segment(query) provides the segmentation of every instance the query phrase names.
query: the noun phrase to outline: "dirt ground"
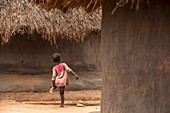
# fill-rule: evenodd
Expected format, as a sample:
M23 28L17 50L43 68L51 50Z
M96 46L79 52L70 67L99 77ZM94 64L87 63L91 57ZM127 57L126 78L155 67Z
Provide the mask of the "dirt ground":
M55 112L64 113L99 113L100 111L100 103L101 91L99 90L92 90L72 91L65 91L65 106L64 108L60 108L59 106L60 102L60 98L58 92L58 90L57 90L52 94L51 94L47 92L1 92L0 95L0 113L57 113ZM83 107L78 107L75 105L80 104L86 105Z
M66 108L61 108L57 106L53 105L32 105L17 103L13 103L15 104L1 104L0 113L99 113L100 111L100 107L98 106L93 106L81 107L69 106L64 107Z
M51 75L49 74L38 74L34 75L24 74L5 74L1 73L0 76L1 77L0 82L0 113L57 113L55 112L62 113L97 113L100 111L101 85L101 78L100 73L96 72L79 72L78 74L80 78L79 80L75 80L74 76L70 76L70 84L65 90L65 106L66 107L62 108L59 107L60 103L60 98L58 89L52 94L48 93L51 82ZM75 105L80 104L86 105L83 107L78 107Z

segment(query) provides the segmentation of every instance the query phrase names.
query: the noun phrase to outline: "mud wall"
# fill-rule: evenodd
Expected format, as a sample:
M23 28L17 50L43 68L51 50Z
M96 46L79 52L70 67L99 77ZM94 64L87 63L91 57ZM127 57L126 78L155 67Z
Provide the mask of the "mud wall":
M119 8L117 10L112 16L111 13L115 7L114 6L115 2L112 0L106 0L104 4L103 13L102 30L101 34L102 58L102 68L103 72L102 81L102 113L170 113L170 97L169 99L170 91L170 73L169 69L170 47L170 2L167 0L160 0L150 1L150 5L146 5L145 2L141 3L140 8L138 11L130 9L130 5Z
M54 64L51 59L51 54L55 52L59 52L61 53L63 57L63 61L67 63L70 67L76 71L91 71L100 70L99 52L100 46L100 33L97 34L93 34L89 35L87 39L83 42L77 43L73 41L63 40L58 40L56 45L52 45L48 42L49 41L43 40L37 35L36 37L32 38L24 38L28 36L26 35L17 35L7 44L3 46L0 46L0 72L2 73L15 72L23 74L27 74L46 73L51 72L51 69Z

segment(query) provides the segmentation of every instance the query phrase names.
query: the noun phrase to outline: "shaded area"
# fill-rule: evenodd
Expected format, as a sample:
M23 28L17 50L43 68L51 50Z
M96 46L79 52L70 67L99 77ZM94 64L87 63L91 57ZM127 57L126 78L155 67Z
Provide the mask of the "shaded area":
M83 43L77 43L69 41L65 39L61 40L63 39L58 40L57 44L52 46L49 42L42 39L41 36L36 33L35 32L34 37L26 38L28 34L19 35L15 35L15 37L11 39L9 43L3 46L0 46L0 72L3 73L15 73L24 75L25 74L35 75L36 74L50 73L52 68L55 64L53 63L51 59L51 55L55 52L60 52L63 58L63 61L69 65L74 71L93 71L100 70L100 59L99 61L100 55L100 33L98 34L91 34L87 36L90 38L86 39Z
M48 91L51 83L51 75L49 74L31 75L26 75L8 74L1 74L0 77L1 77L0 82L1 83L0 88L0 92L9 92L14 91L12 92L27 91L31 91L35 92L44 91ZM73 77L75 76L69 75L70 79L70 86L66 87L66 90L88 90L101 89L101 76L100 72L77 72L78 76L79 74L80 79L78 80L77 80Z

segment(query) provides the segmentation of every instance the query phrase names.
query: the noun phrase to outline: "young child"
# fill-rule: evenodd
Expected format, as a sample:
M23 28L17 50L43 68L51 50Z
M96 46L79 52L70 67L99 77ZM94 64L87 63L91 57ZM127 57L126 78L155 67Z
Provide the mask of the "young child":
M75 73L73 70L68 67L66 63L62 63L62 59L60 54L58 53L54 53L52 56L53 63L54 61L56 64L57 65L53 67L52 72L52 83L50 89L50 91L48 92L53 93L54 89L59 88L59 93L61 98L61 102L60 107L64 107L64 94L65 86L69 85L69 80L68 73L70 73L76 77L76 79L79 79L78 75L76 74Z

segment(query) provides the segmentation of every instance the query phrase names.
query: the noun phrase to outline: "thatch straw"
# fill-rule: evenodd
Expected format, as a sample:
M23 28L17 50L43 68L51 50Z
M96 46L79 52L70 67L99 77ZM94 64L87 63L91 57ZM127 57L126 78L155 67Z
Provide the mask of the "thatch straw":
M69 8L78 8L76 9L80 8L80 7L85 9L85 11L90 12L92 12L101 7L104 0L30 0L28 1L38 5L40 7L47 10L55 9L56 8L62 10L64 12ZM112 13L119 7L126 5L124 4L129 4L129 3L131 4L131 8L134 8L138 10L139 8L139 4L144 1L146 1L149 5L149 0L113 0L117 4L112 4L117 6L115 8L115 10L114 8Z
M116 10L118 7L123 7L125 5L130 3L131 5L131 9L134 8L137 10L139 9L140 4L144 1L146 1L147 4L150 4L149 0L117 0L116 5L111 14L113 14Z
M77 9L81 7L85 9L88 12L92 12L101 7L102 3L103 0L28 0L28 1L33 3L36 4L37 4L44 9L49 10L57 8L58 9L62 10L64 12L69 8L77 8Z
M83 9L74 10L76 9L67 9L66 13L64 13L58 9L54 9L49 12L41 10L36 6L32 6L32 4L28 3L27 0L1 0L0 3L0 39L1 43L7 43L11 38L13 36L16 34L21 34L23 33L32 34L35 32L41 34L42 38L46 39L54 43L55 43L57 37L58 38L63 38L71 40L81 41L85 38L87 34L93 32L97 32L100 30L101 24L101 11L96 12L92 13L87 13L83 11L81 10ZM53 8L52 1L50 6L50 8ZM38 2L42 2L44 1L38 0L35 1ZM68 2L69 5L72 2Z

